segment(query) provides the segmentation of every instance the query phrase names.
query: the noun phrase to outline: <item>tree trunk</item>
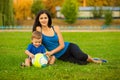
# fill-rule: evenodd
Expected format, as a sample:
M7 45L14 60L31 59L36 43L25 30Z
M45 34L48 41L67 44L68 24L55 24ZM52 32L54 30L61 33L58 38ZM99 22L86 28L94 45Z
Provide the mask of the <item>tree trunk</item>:
M83 7L86 7L86 0L83 0Z
M2 21L3 16L2 11L3 13L3 0L1 0L0 5L1 5L0 10L0 26L4 25L3 24L3 19Z

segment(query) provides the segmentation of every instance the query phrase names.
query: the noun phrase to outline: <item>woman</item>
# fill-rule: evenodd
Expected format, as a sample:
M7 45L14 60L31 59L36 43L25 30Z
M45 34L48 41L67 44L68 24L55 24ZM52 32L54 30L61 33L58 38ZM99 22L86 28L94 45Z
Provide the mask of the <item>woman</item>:
M50 15L48 11L46 10L41 10L36 17L33 27L33 31L38 31L42 32L42 43L46 48L49 51L45 54L49 56L54 55L56 58L61 60L70 62L80 64L80 65L90 63L88 62L98 63L102 63L102 60L95 60L88 55L81 51L81 50L76 44L68 42L64 42L64 40L60 31L59 27L57 26L51 26L52 24L52 20Z

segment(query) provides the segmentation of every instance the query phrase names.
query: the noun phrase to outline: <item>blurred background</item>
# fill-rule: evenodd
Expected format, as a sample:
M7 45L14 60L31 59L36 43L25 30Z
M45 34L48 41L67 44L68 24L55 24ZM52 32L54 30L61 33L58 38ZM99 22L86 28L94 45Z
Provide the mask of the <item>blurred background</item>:
M120 1L118 0L1 0L0 3L0 29L31 29L34 22L35 16L39 11L40 10L44 9L48 10L51 14L53 20L53 24L51 25L58 25L63 29L69 28L70 29L91 29L92 26L92 29L104 29L109 27L109 29L120 29Z

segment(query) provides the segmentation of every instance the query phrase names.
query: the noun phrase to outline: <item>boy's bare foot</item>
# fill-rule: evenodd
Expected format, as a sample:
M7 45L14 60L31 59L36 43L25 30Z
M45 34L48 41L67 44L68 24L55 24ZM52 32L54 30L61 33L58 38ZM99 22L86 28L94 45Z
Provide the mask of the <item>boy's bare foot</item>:
M20 66L23 67L25 67L25 63L23 61Z

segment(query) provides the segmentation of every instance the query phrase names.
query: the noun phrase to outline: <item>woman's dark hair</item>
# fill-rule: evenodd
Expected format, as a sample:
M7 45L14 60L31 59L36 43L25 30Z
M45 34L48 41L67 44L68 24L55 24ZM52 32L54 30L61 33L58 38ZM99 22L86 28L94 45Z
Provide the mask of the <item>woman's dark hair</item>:
M36 31L36 27L39 26L41 27L41 25L39 21L39 19L40 15L45 13L48 17L48 27L51 27L52 21L50 13L46 10L40 10L36 16L33 27L32 31Z

